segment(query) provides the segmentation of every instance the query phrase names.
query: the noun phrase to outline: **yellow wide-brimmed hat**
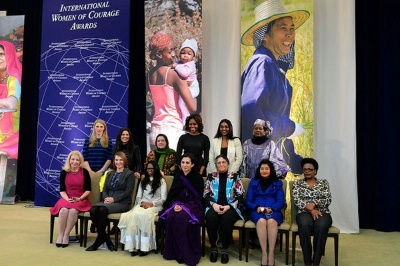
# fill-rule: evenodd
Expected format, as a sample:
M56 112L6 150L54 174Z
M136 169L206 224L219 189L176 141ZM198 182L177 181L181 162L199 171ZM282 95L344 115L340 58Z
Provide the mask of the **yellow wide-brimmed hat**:
M288 12L279 0L267 0L256 7L254 11L255 15L255 23L246 31L244 33L241 38L241 43L245 45L253 45L253 37L256 30L272 21L280 18L289 16L292 17L296 30L299 27L309 18L310 14L307 10L299 10Z

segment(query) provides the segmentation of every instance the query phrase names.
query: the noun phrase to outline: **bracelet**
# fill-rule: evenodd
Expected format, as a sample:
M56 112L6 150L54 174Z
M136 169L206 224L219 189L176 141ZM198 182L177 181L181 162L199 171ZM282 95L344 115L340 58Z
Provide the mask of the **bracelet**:
M79 200L82 201L82 199L83 198L79 197Z

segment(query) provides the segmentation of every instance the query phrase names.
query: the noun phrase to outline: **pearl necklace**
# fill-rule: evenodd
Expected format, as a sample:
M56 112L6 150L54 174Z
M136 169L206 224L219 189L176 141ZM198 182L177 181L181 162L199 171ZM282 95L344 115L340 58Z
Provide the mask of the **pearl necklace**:
M5 83L5 82L9 76L9 75L7 72L6 74L0 81L0 83Z

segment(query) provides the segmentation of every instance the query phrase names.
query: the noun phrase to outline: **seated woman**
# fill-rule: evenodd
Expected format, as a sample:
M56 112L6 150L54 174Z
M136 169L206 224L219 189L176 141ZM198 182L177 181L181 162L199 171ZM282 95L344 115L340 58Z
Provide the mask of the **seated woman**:
M259 164L255 176L250 182L246 198L246 204L250 213L250 218L256 225L256 229L262 252L262 256L261 265L275 265L274 252L278 231L278 226L282 223L283 217L281 210L285 204L285 200L282 181L277 178L273 163L267 159L263 159ZM269 249L267 253L267 240Z
M136 198L135 207L128 212L122 214L118 226L121 230L121 243L125 244L124 248L130 252L131 252L131 256L143 256L147 255L149 251L157 249L154 219L158 212L162 210L162 206L167 196L166 184L163 178L159 166L154 162L149 162L146 167L144 177L140 184Z
M174 176L177 169L176 160L175 150L169 148L169 141L166 135L162 134L158 134L155 141L156 148L149 152L145 160L145 167L148 163L153 161L157 163L162 172L163 175L170 175Z
M103 201L96 204L91 208L90 213L91 219L97 226L98 235L94 243L85 250L88 251L94 251L105 242L110 251L114 251L114 245L105 230L108 224L108 214L113 213L119 213L128 211L132 201L131 196L134 185L134 181L133 172L127 168L127 159L123 151L115 152L113 163L113 170L108 173L107 175L102 193L102 197Z
M295 182L293 188L293 194L294 204L298 207L299 211L296 217L298 227L300 242L302 248L304 261L305 265L312 265L316 266L320 264L321 257L325 248L328 231L333 222L328 208L332 199L328 181L324 179L317 179L316 177L318 170L318 162L312 158L304 158L301 162L304 178ZM313 248L311 244L311 235L314 235ZM314 254L312 257L312 252L314 249Z
M175 259L179 263L184 263L191 266L198 264L201 257L201 249L200 230L203 223L203 211L202 198L204 187L204 181L197 169L194 168L195 163L194 156L190 154L183 154L181 157L181 171L175 176L166 200L164 204L164 210L160 215L160 222L165 222L166 232L166 238L163 255L164 259L171 260Z
M69 243L69 234L76 223L79 211L90 211L91 205L87 197L90 193L91 189L91 181L89 173L86 169L83 168L84 164L84 160L82 154L78 151L75 150L70 152L62 169L63 169L60 175L60 193L61 197L50 211L51 215L59 215L59 235L56 242L56 246L66 248Z
M229 164L229 159L224 155L220 155L216 157L215 161L217 172L207 179L204 192L206 211L205 217L207 226L207 231L211 247L210 262L216 262L218 258L218 251L216 243L218 236L218 229L221 233L222 243L222 250L221 263L226 264L229 260L228 249L232 238L233 226L238 219L245 220L238 206L242 206L244 189L241 180L236 174L228 172ZM225 193L218 193L220 191L227 192Z

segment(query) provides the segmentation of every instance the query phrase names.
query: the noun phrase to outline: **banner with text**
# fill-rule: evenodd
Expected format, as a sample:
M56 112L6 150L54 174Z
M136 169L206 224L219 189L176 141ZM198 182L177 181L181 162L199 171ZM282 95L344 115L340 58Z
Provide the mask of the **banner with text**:
M129 64L130 8L130 0L96 2L84 0L71 0L65 1L43 0L43 10L39 101L36 177L35 206L53 206L59 197L59 175L69 152L73 150L82 150L84 140L90 135L93 123L98 118L103 119L107 124L109 136L114 140L120 128L127 126L128 110Z

